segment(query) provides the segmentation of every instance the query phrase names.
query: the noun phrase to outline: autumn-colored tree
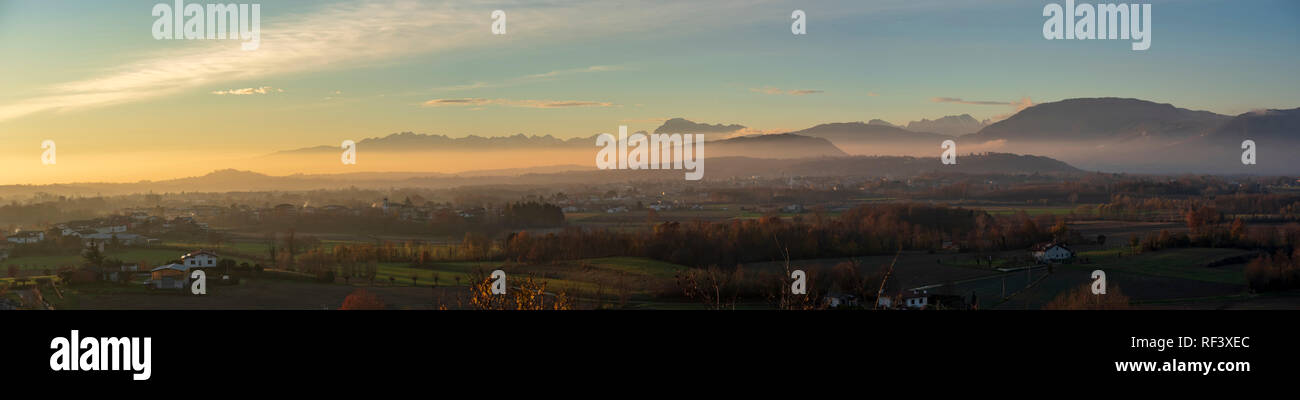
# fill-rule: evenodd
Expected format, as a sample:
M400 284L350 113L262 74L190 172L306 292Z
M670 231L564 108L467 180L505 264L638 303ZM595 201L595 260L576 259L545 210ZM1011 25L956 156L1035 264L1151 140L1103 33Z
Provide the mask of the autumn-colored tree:
M1064 218L1051 227L1051 233L1054 239L1054 240L1061 241L1067 240L1069 236L1069 229Z
M1105 294L1093 294L1091 282L1075 288L1059 295L1042 308L1049 310L1104 310L1129 309L1130 298L1124 294L1118 285L1108 285Z
M552 295L546 292L547 282L536 280L532 274L517 279L516 283L508 284L504 294L496 294L491 291L494 280L487 272L479 267L470 272L470 287L469 304L478 310L572 310L574 306L572 299L562 290ZM548 302L548 296L552 297Z
M1203 206L1198 208L1188 210L1183 214L1188 227L1193 235L1201 233L1204 227L1218 222L1220 213L1214 208L1210 206Z
M1273 255L1265 255L1251 261L1244 271L1247 282L1251 290L1256 292L1279 291L1294 289L1300 286L1300 247L1291 254L1281 251Z
M363 289L357 289L348 295L344 300L340 310L380 310L385 308L385 304L376 296Z
M1239 241L1245 238L1247 229L1245 221L1240 218L1236 218L1232 223L1229 230L1230 238L1233 242Z

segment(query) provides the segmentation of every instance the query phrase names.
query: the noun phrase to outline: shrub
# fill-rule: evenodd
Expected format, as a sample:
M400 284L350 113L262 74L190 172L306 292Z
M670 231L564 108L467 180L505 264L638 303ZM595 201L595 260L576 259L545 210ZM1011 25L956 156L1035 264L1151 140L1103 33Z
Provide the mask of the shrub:
M1300 249L1294 254L1289 255L1284 252L1279 252L1274 255L1264 255L1250 262L1243 273L1251 290L1257 292L1279 291L1288 290L1300 287Z
M1106 294L1100 295L1093 295L1090 282L1059 295L1042 308L1049 310L1101 310L1128 309L1130 300L1122 291L1118 285L1111 285L1106 289Z
M374 295L363 289L357 289L347 296L344 300L340 310L380 310L385 308L384 302Z

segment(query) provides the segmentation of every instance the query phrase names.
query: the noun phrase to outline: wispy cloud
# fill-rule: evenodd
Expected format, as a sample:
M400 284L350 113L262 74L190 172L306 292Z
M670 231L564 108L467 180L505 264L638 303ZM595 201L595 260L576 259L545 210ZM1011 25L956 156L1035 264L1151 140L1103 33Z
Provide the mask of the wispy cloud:
M262 22L262 46L256 51L242 51L238 41L188 41L184 50L171 49L143 56L137 61L115 67L97 77L53 85L41 96L11 104L0 105L0 121L36 112L55 110L71 110L130 102L175 94L218 83L245 80L327 67L355 66L400 55L463 46L471 42L471 19L451 8L410 2L389 2L332 5L312 13Z
M425 107L470 106L480 107L490 105L529 108L566 108L589 107L612 107L617 105L609 102L566 100L521 100L474 98L458 98L454 99L432 99L421 104Z
M615 105L608 102L578 101L538 101L528 100L524 106L536 108L558 108L581 107L611 107Z
M799 96L824 93L824 90L797 89L793 90L785 90L773 87L765 87L763 88L750 88L749 90L753 92L771 95L786 95Z
M224 83L246 81L291 73L381 65L398 57L479 46L507 45L656 30L663 27L656 22L671 14L687 26L706 26L712 16L735 5L727 2L703 4L692 2L670 3L639 13L628 13L624 1L577 1L540 5L531 1L504 1L500 7L510 10L510 21L529 21L512 26L509 38L495 37L487 27L488 15L479 4L394 0L332 4L302 13L263 19L259 50L241 51L239 41L213 40L184 42L182 50L159 44L160 51L137 54L134 61L107 68L87 79L51 84L33 96L0 104L0 121L46 111L67 111L121 104L186 93ZM614 70L615 66L592 66L570 70L553 71L519 79L542 79L572 73ZM575 26L573 20L591 20L591 15L602 15L599 19ZM740 23L740 17L725 23Z
M752 3L769 3L773 1L667 2L629 12L629 1L536 2L529 0L501 0L498 7L510 10L510 21L528 21L512 26L508 37L491 36L487 23L488 15L478 3L393 0L329 4L290 15L280 15L262 20L261 47L254 51L241 51L239 41L213 40L160 44L157 51L124 55L133 61L105 68L82 79L50 84L33 95L0 104L0 121L48 111L69 111L142 101L171 95L215 90L214 86L294 73L382 65L404 56L483 46L515 46L621 34L663 31L665 20L672 20L674 32L717 30L719 24L734 25L770 20L772 15ZM522 81L553 78L561 75L614 70L614 66L594 66L553 71L516 78ZM868 12L874 9L904 6L910 2L898 0L895 5L847 6L845 11ZM503 84L498 82L461 85L461 89ZM729 15L719 21L716 15Z
M458 106L477 106L491 104L495 100L479 98L463 98L459 99L435 99L427 101L421 104L426 107Z
M952 103L974 105L1010 105L1014 102L998 101L988 101L966 100L961 98L947 97L935 97L930 100L937 103Z
M467 84L456 85L433 88L434 91L459 91L486 88L496 88L522 85L546 80L567 75L572 75L586 73L616 71L624 69L622 66L599 65L582 68L577 68L551 71L543 73L527 75L503 80L496 82L475 82Z
M930 100L936 103L949 103L973 105L984 105L1011 106L1014 111L1004 114L997 115L992 118L994 121L1005 119L1018 112L1034 105L1029 97L1023 97L1022 99L1014 101L996 101L974 100L965 100L961 98L949 97L935 97Z
M269 86L261 86L263 87L251 88L246 88L212 91L211 94L220 95L248 95L259 94L284 93L283 89L274 88Z
M604 72L621 70L624 68L620 66L598 65L584 68L580 68L561 70L551 71L546 73L530 75L524 78L531 78L538 79L578 73L595 72Z
M652 117L650 118L634 118L622 119L618 122L631 123L662 123L671 118L665 117L660 117L656 118Z

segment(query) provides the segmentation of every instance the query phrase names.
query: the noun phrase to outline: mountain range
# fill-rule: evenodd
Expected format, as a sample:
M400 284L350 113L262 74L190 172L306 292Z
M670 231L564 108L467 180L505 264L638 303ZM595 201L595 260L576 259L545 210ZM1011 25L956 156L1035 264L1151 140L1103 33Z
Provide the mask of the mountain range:
M905 129L916 132L930 132L953 136L958 136L975 132L990 124L989 120L980 121L967 114L945 116L934 120L924 119L917 121L912 121L905 125L896 125L881 119L873 119L867 122L868 125L881 125Z
M1113 98L1080 98L1037 104L966 135L928 131L959 132L983 123L967 115L915 121L905 128L883 121L826 123L786 133L741 135L747 127L739 124L701 123L680 118L668 119L653 132L705 134L706 177L759 176L766 174L820 175L824 174L895 175L913 174L940 166L941 142L955 141L960 159L954 172L980 173L1055 172L1090 171L1169 174L1194 173L1275 175L1300 175L1300 108L1259 110L1231 116L1135 99ZM357 165L341 165L339 146L325 145L276 152L242 162L239 167L280 176L225 170L210 176L163 181L113 184L102 183L34 186L0 186L0 194L41 190L51 193L121 193L139 189L163 192L189 190L283 190L358 184L388 186L413 182L440 186L494 183L595 182L657 175L680 177L680 171L599 171L594 168L595 136L567 138L518 134L500 137L430 135L405 132L360 140L357 144ZM1256 165L1242 165L1242 142L1249 139L1256 143ZM470 171L451 174L418 171ZM980 162L998 160L985 169ZM353 171L411 171L415 172L357 172Z
M970 145L976 148L1051 156L1084 168L1110 172L1257 174L1300 174L1300 109L1254 111L1234 116L1184 109L1170 105L1135 99L1107 98L1086 98L1044 103L1029 107L1006 119L990 125L973 134L957 138L958 145ZM1253 140L1258 144L1257 165L1241 164L1242 140Z
M998 122L979 121L967 114L912 121L904 127L878 119L862 122L824 123L800 130L776 134L736 136L748 128L736 123L703 123L680 118L668 119L653 132L704 134L709 142L707 157L743 157L776 159L832 157L851 155L896 155L931 157L941 153L941 142L954 140L959 154L998 152L1043 155L1086 169L1110 172L1168 173L1300 174L1300 109L1260 110L1233 116L1181 108L1172 105L1131 98L1079 98L1036 104ZM488 164L477 166L475 161L494 162L531 158L551 164L590 164L595 135L563 139L552 136L454 137L406 132L359 141L358 148L371 153L422 153L429 159L455 160L466 169L491 169ZM336 157L340 149L335 146L321 146L274 153L270 158L318 153ZM1257 165L1241 165L1241 142L1248 139L1257 142ZM394 159L411 159L405 155Z

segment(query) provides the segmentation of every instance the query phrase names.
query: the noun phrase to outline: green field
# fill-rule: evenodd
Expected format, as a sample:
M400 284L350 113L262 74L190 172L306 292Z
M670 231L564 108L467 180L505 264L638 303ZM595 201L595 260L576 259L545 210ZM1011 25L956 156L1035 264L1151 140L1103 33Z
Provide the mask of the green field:
M419 285L432 285L435 273L440 286L456 285L459 277L459 285L467 285L473 271L477 268L486 274L495 269L501 269L511 276L532 275L538 280L547 282L548 289L592 291L603 289L608 292L621 278L636 294L644 294L665 282L670 282L677 272L686 268L679 265L644 258L630 257L613 257L571 261L544 265L526 265L515 263L447 262L435 263L425 266L414 266L404 263L379 263L375 283L395 283L399 285L410 285L417 282L410 278L417 277ZM361 281L353 280L352 284L361 284Z
M180 248L197 249L208 249L213 251L220 255L224 251L231 251L249 255L264 256L268 254L270 245L265 242L224 242L218 247L211 243L203 242L181 241L169 241L163 243L164 246Z
M611 257L607 258L599 258L583 260L584 262L617 271L661 278L673 278L677 272L687 268L680 265L651 259L636 257Z
M1228 266L1206 268L1206 264L1216 260L1251 253L1240 249L1222 248L1176 248L1142 253L1137 255L1127 253L1123 256L1116 257L1118 250L1112 249L1084 252L1079 256L1092 258L1093 264L1072 266L1070 267L1094 269L1099 268L1153 276L1196 280L1201 281L1245 285L1245 279L1241 269Z
M433 285L436 274L438 286L447 286L456 285L458 277L460 285L466 285L471 272L475 267L480 267L487 271L494 269L490 263L466 262L444 262L422 267L415 267L407 263L379 263L375 281L379 283L395 283L399 285L409 285L417 283L421 285ZM418 278L418 282L412 279L413 276ZM362 283L355 279L352 283Z

